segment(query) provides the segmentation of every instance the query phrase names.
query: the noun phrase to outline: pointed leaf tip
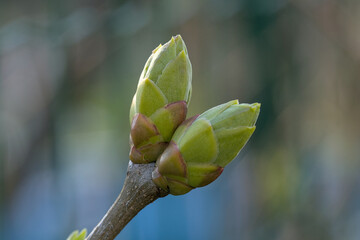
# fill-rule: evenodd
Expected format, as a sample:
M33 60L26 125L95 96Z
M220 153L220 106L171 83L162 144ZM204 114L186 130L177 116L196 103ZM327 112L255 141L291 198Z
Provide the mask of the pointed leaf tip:
M155 112L158 109L166 105L168 102L166 98L162 92L159 88L154 82L147 78L142 81L141 82L138 87L136 95L135 106L136 112L144 114L145 116L149 116Z
M156 51L162 47L164 45L160 44L159 45L159 46L155 48L152 52L153 54L157 52Z
M232 128L240 126L253 126L255 123L258 117L259 113L259 106L255 104L256 105L248 104L237 104L229 106L226 110L225 110L219 114L214 118L210 120L214 130L217 130L223 128Z
M159 77L156 83L166 97L170 103L177 101L185 100L188 98L189 90L191 86L191 74L192 70L191 69L189 60L187 56L183 49L180 54L172 61L165 67L162 73Z
M148 70L144 78L148 78L155 82L156 83L163 70L169 62L171 62L176 56L176 46L175 41L172 37L172 39L156 50L156 51L153 55L152 59L149 65Z
M236 105L238 105L238 100L233 100L228 102L217 106L210 109L206 111L198 117L201 118L203 118L211 121L213 119L223 112L231 106Z
M255 130L255 126L250 127L244 126L240 126L238 127L229 129L223 128L216 131L215 132L218 144L219 149L219 153L215 162L218 166L224 167L234 159L245 145L248 141Z

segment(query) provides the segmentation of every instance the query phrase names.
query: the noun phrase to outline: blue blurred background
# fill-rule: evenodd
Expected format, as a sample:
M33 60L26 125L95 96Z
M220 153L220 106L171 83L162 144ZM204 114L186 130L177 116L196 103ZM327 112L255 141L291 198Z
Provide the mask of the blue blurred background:
M193 67L193 96L189 111L190 116L232 99L238 99L242 102L262 102L262 107L256 131L246 147L214 183L183 196L169 196L159 200L147 207L131 221L117 239L161 240L200 239L216 240L251 239L307 240L360 239L360 26L360 1L356 0L170 0L154 1L46 0L20 1L1 0L0 5L0 239L64 240L72 230L84 228L92 229L103 216L121 190L128 162L129 106L145 61L156 46L169 40L172 35L181 34L187 44Z

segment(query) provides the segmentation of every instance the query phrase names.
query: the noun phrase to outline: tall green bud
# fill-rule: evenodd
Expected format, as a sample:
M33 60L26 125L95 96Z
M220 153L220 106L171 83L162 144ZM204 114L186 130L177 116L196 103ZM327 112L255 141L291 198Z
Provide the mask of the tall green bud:
M156 162L157 166L152 175L155 184L174 195L179 195L184 194L195 188L204 186L214 181L222 172L224 167L234 159L250 138L255 129L255 124L259 114L260 108L260 104L256 103L252 104L239 104L237 99L210 109L199 116L193 117L187 120L180 125L174 134L169 145Z
M147 163L155 161L159 155L163 152L177 127L185 120L187 112L187 105L190 101L191 93L192 69L185 44L180 35L174 36L170 41L163 45L158 46L152 53L146 63L139 80L138 86L131 105L130 114L130 121L131 125L130 140L131 147L130 154L130 159L135 163Z

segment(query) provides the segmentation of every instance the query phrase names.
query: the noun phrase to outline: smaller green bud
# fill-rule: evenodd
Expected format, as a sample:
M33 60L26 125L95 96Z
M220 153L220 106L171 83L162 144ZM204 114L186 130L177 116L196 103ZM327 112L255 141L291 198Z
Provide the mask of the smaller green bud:
M173 136L169 145L158 159L156 163L156 168L153 173L153 180L156 185L174 195L179 195L184 194L197 187L205 186L215 180L222 172L224 167L233 160L244 146L251 136L255 129L255 124L259 114L260 108L260 104L256 103L252 104L240 104L235 100L218 106L211 109L198 116L193 117L187 120L178 127Z
M159 45L152 53L145 65L140 77L136 93L134 95L130 110L130 121L131 125L130 142L131 146L130 155L130 159L135 163L147 163L155 161L165 148L170 140L177 127L185 120L187 111L187 105L190 100L191 91L192 69L185 44L180 35L177 35L164 45Z

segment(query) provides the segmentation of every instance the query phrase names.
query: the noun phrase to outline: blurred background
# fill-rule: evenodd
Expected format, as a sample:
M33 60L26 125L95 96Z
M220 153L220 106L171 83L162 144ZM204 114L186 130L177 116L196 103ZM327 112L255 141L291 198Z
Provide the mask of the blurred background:
M172 35L181 34L187 44L193 67L193 96L189 111L190 116L232 99L238 99L242 102L262 102L262 108L255 133L245 148L213 184L182 196L168 196L148 206L134 218L117 239L161 240L204 239L212 240L255 239L306 240L331 239L360 240L360 0L222 0L102 1L98 0L64 1L47 0L19 1L1 0L0 5L0 239L8 240L63 240L72 230L86 228L91 231L103 216L121 190L128 162L129 108L142 69L152 50L161 43L167 42Z

